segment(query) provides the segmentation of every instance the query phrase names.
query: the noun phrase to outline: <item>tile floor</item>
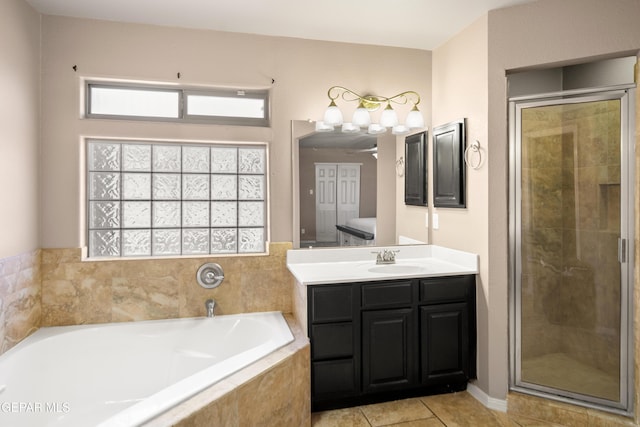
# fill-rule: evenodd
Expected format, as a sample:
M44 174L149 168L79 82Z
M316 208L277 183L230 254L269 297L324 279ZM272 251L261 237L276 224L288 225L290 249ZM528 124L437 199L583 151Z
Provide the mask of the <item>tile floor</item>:
M538 420L515 416L500 412L490 410L485 407L467 392L429 396L335 410L313 413L311 423L313 427L377 427L381 426L390 427L488 427L492 426L501 427L546 427L559 425Z

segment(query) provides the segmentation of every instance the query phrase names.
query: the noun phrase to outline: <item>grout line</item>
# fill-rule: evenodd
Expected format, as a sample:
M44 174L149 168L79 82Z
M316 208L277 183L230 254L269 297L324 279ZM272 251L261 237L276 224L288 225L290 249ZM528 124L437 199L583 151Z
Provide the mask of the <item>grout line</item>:
M446 427L447 427L447 424L437 415L435 411L430 408L422 399L419 399L422 404L433 414L433 418L434 417L440 421L440 423Z
M433 410L429 406L429 405L420 398L417 399L431 412L432 416L425 418L417 418L404 421L402 422L411 422L423 420L437 419L443 426L448 427L449 425ZM507 425L503 426L499 419L496 415L493 410L488 410L488 411L496 422L501 426L506 427L510 425L515 425L519 427L523 427L526 425L513 419L513 417L507 414ZM395 424L378 424L374 425L372 421L366 415L361 406L354 407L362 416L362 417L366 422L368 427L383 427ZM551 422L530 417L525 416L524 419L530 419L537 422L541 422L544 425L554 426L558 425Z
M370 427L373 427L373 425L366 415L362 410L361 407L359 407L357 408L360 413L361 413L363 417L366 421Z

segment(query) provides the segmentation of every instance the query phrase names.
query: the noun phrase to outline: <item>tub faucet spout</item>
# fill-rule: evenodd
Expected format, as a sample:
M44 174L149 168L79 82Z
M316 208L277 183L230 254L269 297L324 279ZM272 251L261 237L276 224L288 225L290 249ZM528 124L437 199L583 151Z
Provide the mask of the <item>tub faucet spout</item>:
M207 313L207 317L209 318L213 318L215 315L214 311L215 307L215 302L213 299L209 299L205 301L205 305Z

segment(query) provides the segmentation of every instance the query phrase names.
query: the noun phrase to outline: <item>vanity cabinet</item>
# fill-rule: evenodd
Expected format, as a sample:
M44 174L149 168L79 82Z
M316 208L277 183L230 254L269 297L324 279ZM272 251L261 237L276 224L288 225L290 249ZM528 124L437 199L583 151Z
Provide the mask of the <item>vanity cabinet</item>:
M314 338L315 345L311 346L312 380L312 392L319 400L334 399L341 399L354 396L358 393L357 379L359 375L356 355L358 334L355 333L353 320L356 309L353 286L340 285L310 286L308 292L309 320L309 336Z
M312 410L321 410L355 405L405 396L463 390L468 380L475 377L476 322L475 317L475 275L308 286L308 331L311 342L311 364Z
M475 285L473 288L466 277L452 277L444 284L441 279L424 279L419 281L420 293L420 301L426 305L420 305L421 355L421 380L423 384L440 385L452 382L465 382L470 378L475 378L475 363L470 363L470 352L475 357ZM472 319L469 314L474 314Z

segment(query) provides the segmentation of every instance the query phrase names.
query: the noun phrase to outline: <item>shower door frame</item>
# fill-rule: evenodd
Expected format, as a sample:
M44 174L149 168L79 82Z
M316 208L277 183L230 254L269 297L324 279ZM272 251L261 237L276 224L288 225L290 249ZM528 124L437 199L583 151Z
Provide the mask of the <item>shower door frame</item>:
M635 232L635 142L634 138L635 120L635 85L621 85L613 87L567 91L510 98L509 103L509 271L509 285L510 390L629 416L633 415L634 393L634 363L633 302L635 250L634 246ZM527 108L611 100L620 99L620 131L621 180L620 199L621 219L618 255L621 269L620 380L620 398L618 402L535 384L523 382L521 378L521 275L522 271L521 248L521 138L521 110Z

